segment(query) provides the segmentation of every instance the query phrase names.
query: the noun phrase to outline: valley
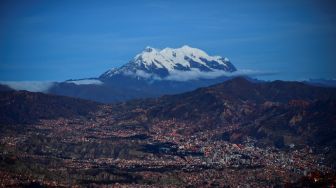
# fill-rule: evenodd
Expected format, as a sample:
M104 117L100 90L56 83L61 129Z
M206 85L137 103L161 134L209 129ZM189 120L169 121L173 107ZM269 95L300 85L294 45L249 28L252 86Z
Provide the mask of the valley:
M279 186L329 185L335 181L334 171L335 127L335 89L314 87L298 83L279 82L263 83L252 83L242 78L236 78L224 83L178 95L166 96L155 99L137 100L108 105L63 97L43 95L48 98L73 104L71 109L81 109L84 104L87 111L70 110L65 113L56 113L59 107L50 105L50 100L45 100L42 106L50 106L48 113L43 115L30 113L35 108L27 102L26 110L14 118L19 121L14 123L3 118L1 122L1 174L1 186L79 186L83 187L111 185L125 187L185 187L189 186L204 187L234 187L248 185L254 187ZM34 96L39 94L26 92L20 93L3 93L1 110L8 110L4 104L12 104L17 100L26 101L30 99L35 103ZM284 90L295 85L298 90ZM28 118L19 118L27 113L32 115ZM282 96L281 91L287 94ZM9 97L14 94L18 97Z

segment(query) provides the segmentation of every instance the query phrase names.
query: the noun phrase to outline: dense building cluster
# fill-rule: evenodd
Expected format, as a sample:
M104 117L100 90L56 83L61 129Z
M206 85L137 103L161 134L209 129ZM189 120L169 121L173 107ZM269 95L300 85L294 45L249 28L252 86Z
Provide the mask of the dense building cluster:
M146 113L139 109L130 112L136 114L133 118L126 118L119 114L110 113L110 107L104 106L91 118L80 117L74 118L61 118L50 120L42 120L37 123L23 126L24 131L18 132L10 130L1 133L1 146L0 155L2 159L1 165L0 182L0 187L27 185L61 186L78 185L98 185L113 184L117 186L128 186L133 187L167 185L174 187L193 185L202 187L213 186L230 186L234 187L248 185L252 187L271 185L283 185L299 181L301 177L307 176L315 172L331 172L332 168L325 163L323 154L317 154L311 146L299 147L294 146L284 149L278 149L272 146L259 146L256 140L250 137L239 143L230 142L219 136L225 133L240 128L235 123L211 129L197 130L187 122L179 121L175 119L155 120L149 123L141 114Z

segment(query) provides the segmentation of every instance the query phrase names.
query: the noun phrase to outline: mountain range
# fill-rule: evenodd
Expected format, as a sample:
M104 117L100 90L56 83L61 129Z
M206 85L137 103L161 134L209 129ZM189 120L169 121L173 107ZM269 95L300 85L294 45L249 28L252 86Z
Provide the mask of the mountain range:
M211 56L199 49L185 45L177 49L167 48L161 50L149 47L146 47L142 52L138 54L126 64L118 68L112 68L101 75L97 78L81 79L75 79L59 82L48 83L40 86L44 88L43 92L52 94L75 97L92 100L99 102L108 103L140 98L157 97L166 94L175 94L193 90L197 88L207 86L224 81L238 73L236 67L230 62L228 58L219 56ZM15 89L20 88L13 84L7 84ZM8 89L3 86L4 90Z

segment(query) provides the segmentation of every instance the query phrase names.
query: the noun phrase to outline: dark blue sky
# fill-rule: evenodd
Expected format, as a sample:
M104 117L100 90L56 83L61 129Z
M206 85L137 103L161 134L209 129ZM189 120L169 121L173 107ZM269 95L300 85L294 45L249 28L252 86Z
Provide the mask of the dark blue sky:
M164 0L76 1L64 1L60 0L40 1L1 0L0 5L0 80L53 80L58 81L74 78L94 77L98 76L109 68L121 66L127 62L147 46L152 46L157 48L172 47L179 47L185 44L202 49L211 55L227 56L238 69L250 69L265 72L278 72L262 79L276 79L297 80L311 78L336 78L336 4L331 1L318 0L314 1L307 0L257 1L214 1Z

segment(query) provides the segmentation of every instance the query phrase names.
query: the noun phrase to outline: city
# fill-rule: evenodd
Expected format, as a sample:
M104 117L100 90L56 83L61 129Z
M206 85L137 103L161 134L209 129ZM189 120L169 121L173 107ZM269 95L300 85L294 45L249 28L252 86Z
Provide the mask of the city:
M186 121L182 122L175 119L157 120L149 121L145 114L148 109L135 108L125 114L122 109L115 111L116 106L102 105L99 110L95 112L88 117L64 118L49 120L42 120L38 123L26 126L20 134L9 130L1 133L1 146L2 168L8 169L1 172L1 187L35 184L47 186L98 185L111 184L130 187L146 185L156 187L161 185L177 187L184 186L197 186L206 187L217 186L221 187L226 186L234 187L248 185L252 186L285 185L293 185L305 176L315 178L314 181L323 181L313 173L326 174L333 171L332 167L324 160L325 155L315 152L314 146L296 147L294 144L285 149L281 149L271 146L263 147L259 146L256 139L248 136L242 143L234 143L227 141L223 137L225 133L239 129L239 125L235 124L204 130L195 130L195 127Z

